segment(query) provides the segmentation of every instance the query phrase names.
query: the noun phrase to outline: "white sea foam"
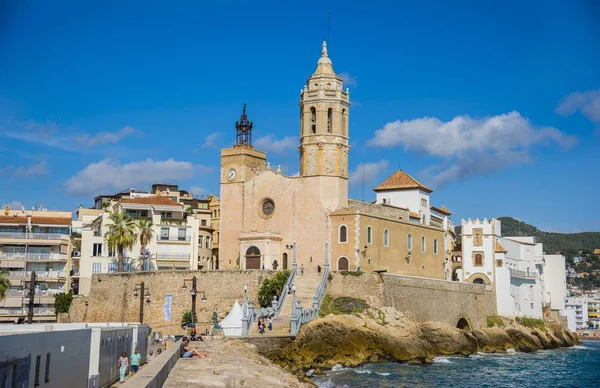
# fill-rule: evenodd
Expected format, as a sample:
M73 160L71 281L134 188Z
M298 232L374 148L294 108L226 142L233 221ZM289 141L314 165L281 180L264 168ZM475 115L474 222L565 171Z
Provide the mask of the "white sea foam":
M436 357L431 361L434 363L443 363L441 364L454 363L448 359L449 358L443 357Z
M370 374L372 373L369 369L363 368L359 369L354 369L354 372L361 374Z
M516 354L516 353L515 349L511 348L508 348L506 352L508 354Z
M482 357L482 355L478 354L472 354L468 355L468 358L475 359L483 358Z
M331 371L334 372L340 371L344 369L342 365L338 364L336 364L336 365L332 367Z
M582 345L577 345L573 347L573 349L582 350L589 350L591 349L587 347Z
M384 376L389 376L392 374L390 373L384 372L382 373L376 372L377 375Z
M329 380L325 381L314 381L319 388L335 388L335 385L330 378Z

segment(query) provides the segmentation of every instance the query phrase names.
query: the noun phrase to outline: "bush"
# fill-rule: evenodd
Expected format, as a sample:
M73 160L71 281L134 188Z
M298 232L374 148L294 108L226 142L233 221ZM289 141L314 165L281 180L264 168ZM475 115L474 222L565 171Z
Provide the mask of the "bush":
M496 326L500 328L504 327L505 325L503 320L498 316L488 316L487 319L487 327L491 328L492 327Z
M361 313L369 307L365 301L361 299L348 297L343 297L337 298L332 301L327 294L323 299L319 311L319 316L323 317L329 314L339 315L357 313Z
M339 271L340 274L344 276L355 276L357 277L362 275L364 273L361 271L354 271L342 270L344 271Z
M265 308L271 306L273 298L276 294L279 297L290 275L290 270L283 270L276 273L272 278L268 278L264 279L259 289L258 297L260 306Z
M68 313L70 309L72 303L73 297L71 294L59 293L60 294L55 294L55 303L54 301L55 308L57 313Z
M182 312L181 325L182 328L186 328L188 325L192 323L192 314L191 310L186 310ZM198 322L197 318L197 314L194 314L194 322L196 323Z
M516 320L518 323L526 327L531 328L536 328L544 332L547 332L544 321L541 319L530 318L522 317L517 317Z

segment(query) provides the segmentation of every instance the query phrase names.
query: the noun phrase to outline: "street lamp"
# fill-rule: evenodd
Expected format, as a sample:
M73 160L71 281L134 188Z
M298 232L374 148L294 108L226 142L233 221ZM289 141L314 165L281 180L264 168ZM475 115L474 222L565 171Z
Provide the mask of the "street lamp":
M28 324L33 324L34 307L34 303L35 289L37 282L37 276L35 272L36 271L32 271L30 283L29 294L28 316Z
M186 292L187 288L186 282L192 282L192 287L190 291L190 295L192 296L192 311L191 315L192 323L192 327L195 327L196 300L196 298L198 293L197 288L197 279L195 275L192 279L184 279L184 282L182 286L182 291ZM206 303L207 299L204 291L200 291L203 295L201 299L202 303Z
M145 289L145 284L146 283L142 282L140 284L136 284L134 285L133 294L134 298L139 296L140 302L140 323L143 324L144 310L144 303L149 304L151 300L150 301L150 296L149 289ZM139 292L138 290L138 286L140 287Z

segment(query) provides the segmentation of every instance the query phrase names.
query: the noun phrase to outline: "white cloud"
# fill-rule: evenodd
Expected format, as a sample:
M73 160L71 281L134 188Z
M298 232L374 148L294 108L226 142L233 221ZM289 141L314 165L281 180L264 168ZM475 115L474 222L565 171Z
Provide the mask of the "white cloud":
M575 144L576 138L565 134L556 128L533 126L529 120L523 117L518 112L514 111L506 114L478 119L474 119L468 116L458 116L448 122L443 122L436 118L428 117L405 121L397 121L386 124L383 128L376 131L374 137L368 141L370 145L383 148L390 148L401 146L406 150L418 153L424 153L431 156L443 158L444 162L428 170L434 186L440 187L455 179L462 179L468 176L481 175L507 166L531 162L533 158L528 151L531 147L548 144L553 142L564 148L570 148Z
M208 192L207 190L201 187L197 186L192 186L189 190L189 192L193 194L195 196L201 196L207 194Z
M213 132L205 137L204 140L202 147L205 148L219 148L216 144L216 140L220 137L221 134L217 132Z
M100 132L92 137L88 134L83 134L75 137L75 142L80 145L86 147L91 147L99 145L110 144L115 144L119 142L126 137L134 133L140 132L129 126L126 126L115 132Z
M298 141L297 137L290 136L284 138L280 140L274 138L274 135L268 135L263 137L259 138L254 141L254 145L257 150L268 152L272 152L280 155L284 154L289 150L296 149L298 145Z
M16 178L29 177L45 175L49 172L48 165L45 161L40 161L42 162L32 164L28 166L20 166L16 167L13 171L13 176Z
M339 74L343 81L345 86L357 86L357 78L353 76L349 75L351 74L347 72L343 72Z
M556 109L556 113L565 116L571 115L579 111L589 120L595 123L600 123L600 89L584 92L574 92L564 97Z
M188 179L197 174L204 174L210 170L209 168L183 161L176 161L172 159L157 162L149 158L145 160L123 164L118 161L106 159L89 165L65 182L66 192L71 195L96 195L118 191L131 187L147 185L158 182L175 182Z
M349 186L355 186L363 184L363 178L365 184L370 184L377 180L380 173L388 168L389 164L388 160L381 160L377 162L373 162L361 163L354 170L349 173Z

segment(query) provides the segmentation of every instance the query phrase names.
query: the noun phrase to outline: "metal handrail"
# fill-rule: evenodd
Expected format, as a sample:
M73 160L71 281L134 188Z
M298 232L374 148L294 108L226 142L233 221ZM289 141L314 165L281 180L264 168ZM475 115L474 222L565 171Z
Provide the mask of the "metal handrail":
M69 234L51 233L39 233L17 232L0 232L0 238L21 239L35 239L58 240L69 240Z
M9 252L0 254L0 258L12 259L37 260L67 260L67 254L51 253L34 253L28 252L30 253L20 252L14 252L8 253Z
M509 268L509 271L511 275L516 277L527 278L536 279L537 277L537 272L531 272L523 271L515 269Z

